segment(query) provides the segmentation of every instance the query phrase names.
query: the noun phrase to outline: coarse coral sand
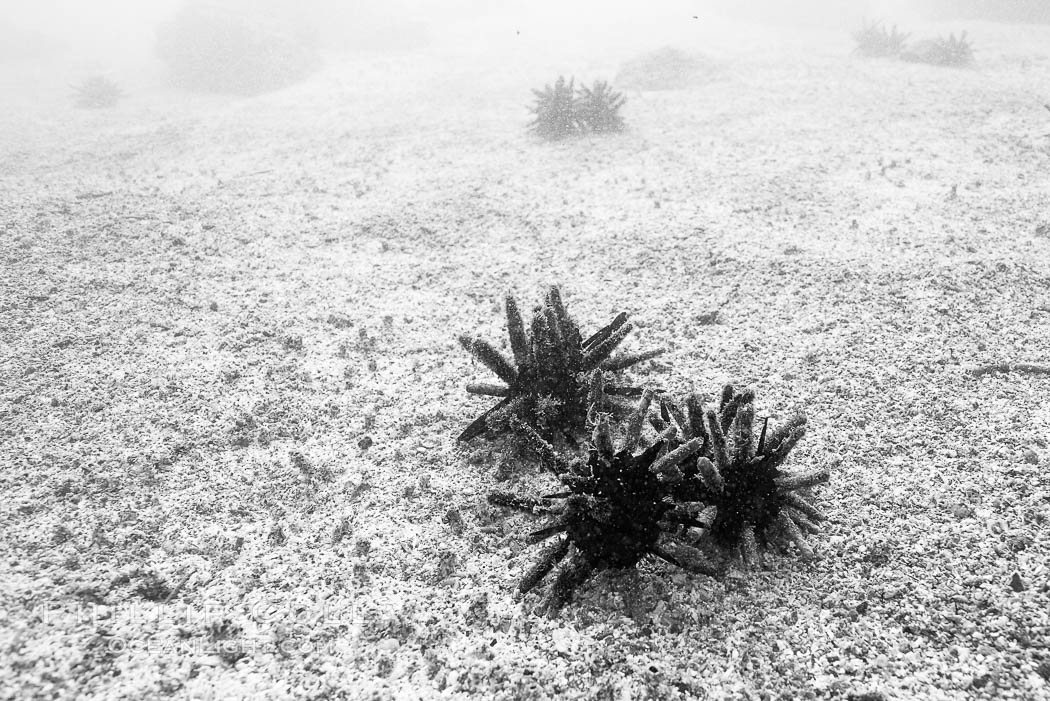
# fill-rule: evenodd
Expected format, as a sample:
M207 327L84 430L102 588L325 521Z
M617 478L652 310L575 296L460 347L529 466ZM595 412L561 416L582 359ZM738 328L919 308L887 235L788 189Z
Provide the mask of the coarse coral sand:
M127 79L120 107L100 113L73 109L64 85L10 101L0 113L0 617L0 698L724 698L1049 699L1050 389L1046 376L1017 372L974 375L969 368L991 362L1046 362L1050 349L1050 91L1050 28L976 24L908 28L932 35L967 29L977 52L973 69L956 70L853 57L850 32L748 30L677 36L674 45L718 60L718 78L680 91L626 92L626 132L545 143L526 133L530 89L561 73L606 80L629 58L670 43L666 37L598 50L546 50L527 34L467 32L411 54L337 56L304 84L249 99L196 96ZM811 540L816 559L768 558L765 567L712 579L653 560L634 574L604 573L587 582L555 620L533 613L544 592L513 595L535 552L522 539L539 521L486 505L492 489L545 493L554 479L483 442L458 446L453 439L484 407L463 386L492 378L456 344L459 333L505 340L504 294L535 304L554 283L581 325L596 328L626 309L638 327L623 350L666 347L667 354L627 371L628 379L678 393L716 393L725 382L756 390L756 416L807 414L807 436L791 454L792 470L830 469L814 500L830 519ZM25 81L18 65L5 65L5 85Z

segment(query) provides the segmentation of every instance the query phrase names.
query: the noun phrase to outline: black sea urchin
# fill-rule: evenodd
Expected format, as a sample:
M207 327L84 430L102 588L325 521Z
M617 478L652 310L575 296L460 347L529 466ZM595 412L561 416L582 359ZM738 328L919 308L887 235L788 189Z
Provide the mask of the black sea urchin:
M554 516L553 521L526 537L529 544L556 538L524 576L519 585L520 593L527 593L564 560L542 606L552 615L571 599L576 588L597 570L631 568L649 554L690 571L711 575L717 573L699 551L675 537L683 526L699 526L672 497L674 486L682 477L676 466L699 448L699 441L689 442L668 453L663 436L637 454L633 450L640 444L642 425L653 393L646 391L629 419L624 442L616 448L607 414L598 416L587 460L567 461L527 425L517 424L546 463L553 465L567 491L538 498L499 493L488 496L491 503Z
M898 30L895 24L889 31L881 22L869 22L865 21L860 30L852 34L858 46L856 50L860 55L867 57L891 57L900 55L903 50L907 39L909 35Z
M576 93L574 87L574 78L567 82L561 75L553 85L547 84L543 90L532 90L537 100L530 110L535 116L528 126L530 132L548 140L556 140L580 133L583 129L576 112Z
M557 140L580 134L616 132L624 129L624 121L619 112L627 100L622 93L613 91L606 81L597 81L590 87L585 86L575 87L573 78L566 82L565 77L559 77L552 87L549 83L543 90L533 90L537 102L529 108L534 117L528 126L530 132L548 140Z
M797 414L767 436L768 417L756 442L754 434L754 395L752 391L737 392L728 384L723 391L719 409L703 409L697 395L687 397L685 410L668 399L662 399L665 417L673 417L680 430L678 441L697 441L701 447L681 467L683 478L675 492L678 499L708 505L696 518L706 524L706 535L718 546L731 550L739 548L746 563L751 564L761 561L759 548L793 542L804 557L813 554L802 533L814 533L824 516L804 495L806 490L829 479L828 471L821 469L792 475L781 471L780 467L805 431L805 418Z
M85 80L75 88L76 103L78 107L90 109L100 109L114 107L123 96L123 92L116 83L103 76L94 76Z
M619 111L627 100L622 93L613 91L606 81L596 81L591 88L584 86L579 87L576 105L576 114L583 130L598 133L617 132L624 130L624 121Z
M967 37L966 32L962 32L958 38L952 33L946 38L942 37L918 42L900 55L904 61L930 64L940 66L962 67L971 65L975 59L971 41Z
M548 292L544 305L535 309L527 333L516 302L512 296L506 296L507 327L514 360L513 366L495 347L483 340L460 335L459 342L497 376L506 386L483 383L468 384L467 391L474 394L502 397L500 402L469 425L459 436L459 441L468 441L492 429L496 432L506 431L509 417L517 417L547 438L559 431L571 440L572 432L583 427L589 412L617 406L604 395L636 396L642 392L639 388L615 386L606 383L605 373L623 369L659 355L663 350L609 356L634 327L622 312L609 324L583 341L578 326L566 313L558 287L554 286Z

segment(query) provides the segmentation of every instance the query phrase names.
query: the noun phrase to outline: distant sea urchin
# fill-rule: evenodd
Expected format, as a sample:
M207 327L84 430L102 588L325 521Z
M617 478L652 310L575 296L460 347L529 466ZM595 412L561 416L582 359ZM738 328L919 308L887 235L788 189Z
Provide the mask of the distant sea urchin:
M530 110L535 116L528 126L529 131L547 140L557 140L581 134L618 132L624 129L624 121L619 112L627 100L622 93L614 91L606 81L595 81L591 87L584 85L577 87L573 78L567 82L561 75L553 85L547 84L543 90L533 90L536 100Z
M768 418L764 421L760 435L754 439L754 394L750 390L738 392L728 384L723 391L718 411L712 408L704 410L697 395L687 397L685 410L666 398L662 400L665 418L674 420L680 429L678 442L699 442L698 450L681 467L683 478L675 495L681 500L706 505L695 517L706 525L705 534L719 547L739 551L749 565L761 560L760 547L782 546L791 541L805 558L813 554L802 532L817 533L816 523L825 518L806 496L807 489L830 479L827 470L820 469L792 475L781 471L780 467L805 432L805 418L797 414L767 436Z
M971 65L974 60L974 54L972 42L968 39L965 31L958 37L951 33L947 38L941 37L917 42L912 46L901 53L901 58L908 62L925 63L940 66L962 67Z
M553 465L567 491L540 497L525 497L501 492L489 495L490 503L554 516L553 520L527 537L529 544L556 538L521 579L519 591L527 594L563 561L541 608L552 615L571 599L575 590L595 572L609 568L629 568L650 555L691 571L711 575L717 572L698 550L680 540L682 526L700 526L673 498L674 487L682 476L676 466L700 446L695 440L667 453L663 436L635 453L653 393L646 391L628 421L625 439L619 447L615 446L608 415L598 416L587 460L568 461L557 454L554 449L528 426L518 424L546 463Z
M95 109L111 108L117 105L124 93L115 82L103 76L93 76L88 78L75 88L75 95L77 107Z
M474 394L501 397L501 401L470 424L457 439L466 442L491 430L497 433L507 430L509 418L516 417L548 439L559 432L571 440L573 432L584 427L588 413L606 408L619 408L606 395L637 396L643 391L639 388L607 384L605 373L621 370L659 355L662 349L609 357L633 328L625 312L620 314L611 322L584 341L577 325L566 313L558 287L550 288L543 305L534 309L528 332L513 296L506 296L507 327L513 359L513 364L491 344L481 339L459 336L460 343L507 385L468 383L467 391Z
M591 88L582 85L579 89L576 104L576 110L580 123L586 131L597 133L618 132L623 130L625 125L622 117L619 112L627 100L621 92L613 91L607 81L596 81Z
M857 47L856 51L861 55L867 57L884 57L899 56L903 51L909 35L898 30L896 24L889 30L881 22L869 22L865 21L861 29L853 34Z
M580 133L582 129L576 110L576 94L573 78L566 82L563 76L559 77L552 87L549 83L542 91L533 89L537 101L529 110L535 115L528 127L529 131L548 140L557 140Z

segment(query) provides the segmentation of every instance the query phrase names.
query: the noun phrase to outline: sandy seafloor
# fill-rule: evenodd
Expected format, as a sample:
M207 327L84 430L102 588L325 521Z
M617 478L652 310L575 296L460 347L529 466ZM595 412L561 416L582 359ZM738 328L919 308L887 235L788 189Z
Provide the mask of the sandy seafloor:
M0 698L375 698L1050 699L1050 481L1050 378L1025 373L971 375L976 364L1050 360L1050 77L1050 28L968 23L979 61L968 71L856 58L845 32L681 29L672 42L718 64L709 82L677 92L628 92L625 134L545 144L525 134L529 90L566 72L585 80L612 76L622 61L665 42L622 32L584 53L566 36L554 46L468 26L413 54L338 56L302 85L254 98L203 97L133 80L114 111L74 110L67 89L8 66L4 81L34 91L0 114L0 524ZM521 540L534 520L486 506L488 490L550 491L552 479L486 445L457 447L453 436L490 403L464 393L466 381L493 379L455 343L458 332L506 343L501 299L510 290L528 308L555 282L586 333L626 309L638 325L627 347L670 350L628 376L673 391L717 392L724 381L755 388L760 415L806 411L811 428L786 467L832 469L816 500L829 516L812 562L776 557L761 571L734 570L718 581L657 563L591 580L557 620L533 615L544 589L518 599L514 585L538 551ZM961 27L930 24L928 35Z

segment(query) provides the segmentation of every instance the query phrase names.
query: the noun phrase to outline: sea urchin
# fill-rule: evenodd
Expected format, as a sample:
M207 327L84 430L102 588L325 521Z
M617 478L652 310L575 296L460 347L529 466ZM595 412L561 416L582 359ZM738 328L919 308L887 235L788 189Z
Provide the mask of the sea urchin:
M576 106L576 114L584 130L596 133L617 132L624 130L624 118L618 113L627 100L622 93L613 91L608 83L604 81L596 81L592 87L583 86L579 88Z
M85 80L74 89L77 107L93 109L113 108L123 96L123 92L115 82L103 76L94 76Z
M501 401L470 424L457 439L468 441L491 429L498 433L506 430L508 417L517 417L547 438L559 432L572 441L572 432L583 427L588 413L608 407L617 408L615 402L605 399L605 395L634 396L641 394L642 389L606 384L605 373L621 370L659 355L662 349L609 357L633 328L625 312L620 314L611 322L584 341L577 325L566 313L558 287L550 287L543 306L535 308L528 332L513 296L506 296L507 328L514 360L513 364L488 342L466 336L459 336L460 343L507 385L469 383L466 390L473 394L501 397Z
M750 390L738 392L729 384L724 388L718 410L704 409L697 395L687 397L685 410L669 399L662 399L665 417L674 419L680 430L678 441L697 441L701 446L681 468L684 478L679 484L676 497L707 505L695 518L706 524L705 535L718 546L732 551L739 548L746 563L753 564L761 560L759 548L792 542L804 557L812 556L812 550L804 539L803 532L815 533L823 515L805 496L806 490L829 479L828 470L821 469L795 474L785 473L779 468L805 432L805 418L798 414L767 435L768 417L763 423L760 435L754 438L754 394Z
M699 448L699 441L691 441L667 453L664 435L637 453L642 427L653 393L646 390L627 423L625 440L616 447L607 414L598 415L587 460L567 461L527 425L517 424L518 429L529 434L529 442L538 449L545 462L554 464L567 491L538 498L496 492L489 496L490 503L554 516L553 520L527 537L529 544L556 538L524 576L519 585L520 593L527 593L564 560L541 607L552 615L571 599L575 590L593 573L608 568L631 568L649 554L690 571L711 575L717 572L699 551L677 538L683 526L699 526L672 497L675 485L682 477L676 466Z
M528 126L530 132L548 140L556 140L580 133L582 129L576 110L576 94L573 78L566 82L563 76L559 77L552 87L549 83L542 91L533 89L537 101L530 109L535 116Z

